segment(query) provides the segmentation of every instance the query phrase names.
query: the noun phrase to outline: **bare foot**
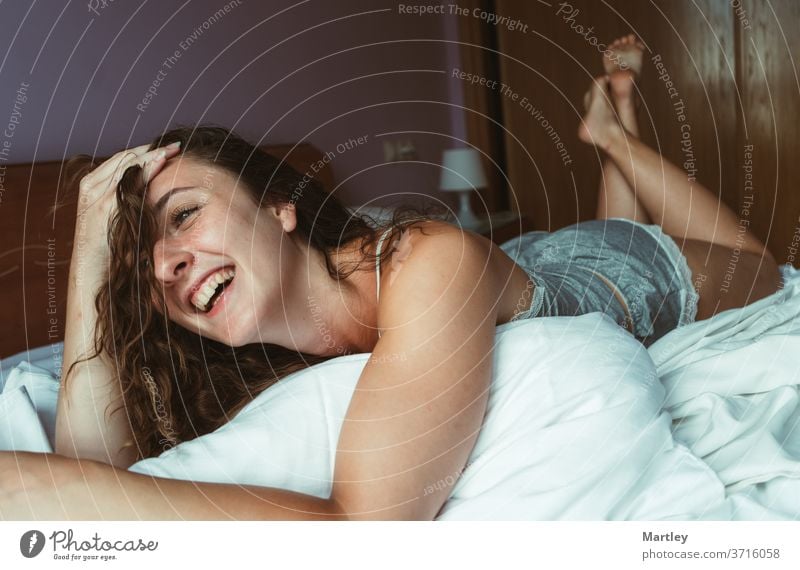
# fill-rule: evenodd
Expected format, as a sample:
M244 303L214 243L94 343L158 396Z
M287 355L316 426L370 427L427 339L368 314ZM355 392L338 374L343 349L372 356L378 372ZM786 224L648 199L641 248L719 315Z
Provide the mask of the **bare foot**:
M579 140L594 145L606 150L614 137L625 133L618 122L616 113L609 99L609 76L600 76L595 79L584 100L587 109L578 131Z
M638 100L635 96L635 83L636 75L630 70L619 70L610 74L609 78L610 90L613 102L616 109L625 128L633 132L638 131L638 127L636 117L636 107Z
M630 70L636 75L641 74L644 46L633 33L618 39L611 43L604 54L603 61L604 67L606 74L610 75L616 71L623 70Z
M642 71L642 62L644 46L632 33L618 39L611 43L603 58L604 67L610 78L610 89L613 102L623 127L638 137L638 123L636 117L636 107L639 101L635 97L635 82Z
M611 93L614 97L615 103L620 102L633 102L634 86L636 75L630 70L619 70L609 74L610 80Z

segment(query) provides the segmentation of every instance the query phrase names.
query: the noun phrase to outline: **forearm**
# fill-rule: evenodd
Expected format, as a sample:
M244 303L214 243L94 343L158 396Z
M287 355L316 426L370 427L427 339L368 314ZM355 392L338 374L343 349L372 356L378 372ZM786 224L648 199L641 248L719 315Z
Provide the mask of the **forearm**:
M120 449L125 440L130 437L130 430L124 412L109 416L108 413L121 404L120 388L105 354L84 362L79 362L68 375L71 365L94 352L94 335L97 316L94 304L96 294L103 282L103 268L98 266L98 257L84 243L76 229L76 239L70 268L62 376L57 408L55 449L57 453L75 457L94 459L126 467L135 459L131 450L120 455Z
M8 520L339 520L346 518L332 501L283 490L259 487L184 481L149 477L88 460L74 460L54 455L0 452L0 518Z

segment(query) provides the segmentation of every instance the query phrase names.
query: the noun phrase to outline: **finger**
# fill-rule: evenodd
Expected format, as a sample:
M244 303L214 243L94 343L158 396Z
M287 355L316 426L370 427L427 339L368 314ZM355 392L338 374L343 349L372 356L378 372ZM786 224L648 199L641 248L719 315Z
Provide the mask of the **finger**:
M180 143L176 142L164 147L155 150L142 157L141 163L143 168L144 179L145 183L149 183L152 179L165 165L168 160L180 153Z
M159 149L150 150L150 144L126 149L117 153L102 164L90 174L92 180L98 183L110 181L114 176L118 182L124 172L134 161L156 155ZM168 149L168 154L178 152L180 146L168 146L163 148Z
M118 165L112 176L111 183L115 185L118 184L127 169L132 166L138 165L145 170L145 183L151 179L146 167L155 161L160 161L159 168L170 158L181 152L179 143L174 143L165 147L161 147L145 153L141 155L130 153L123 158Z
M158 172L161 171L166 163L167 157L165 153L160 153L145 163L143 167L143 175L145 184L149 183Z
M89 175L91 179L99 181L111 176L116 169L119 163L127 157L132 156L139 156L146 153L150 145L142 145L140 146L126 149L115 154L100 165Z

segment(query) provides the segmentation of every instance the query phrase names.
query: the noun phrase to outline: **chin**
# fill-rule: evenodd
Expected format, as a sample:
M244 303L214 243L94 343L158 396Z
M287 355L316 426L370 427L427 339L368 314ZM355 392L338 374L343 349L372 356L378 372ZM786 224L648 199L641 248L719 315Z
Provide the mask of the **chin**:
M251 327L243 326L247 324L232 320L223 324L224 329L216 340L228 346L235 348L242 347L250 344L261 343L259 339L258 331L248 330Z

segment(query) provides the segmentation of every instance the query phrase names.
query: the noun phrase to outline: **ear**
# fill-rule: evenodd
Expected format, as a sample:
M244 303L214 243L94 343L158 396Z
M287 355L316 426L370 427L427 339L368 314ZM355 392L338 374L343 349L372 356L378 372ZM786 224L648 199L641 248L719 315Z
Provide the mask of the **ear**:
M276 214L280 221L284 231L288 233L292 232L296 227L297 221L295 205L291 203L287 203L276 206Z

